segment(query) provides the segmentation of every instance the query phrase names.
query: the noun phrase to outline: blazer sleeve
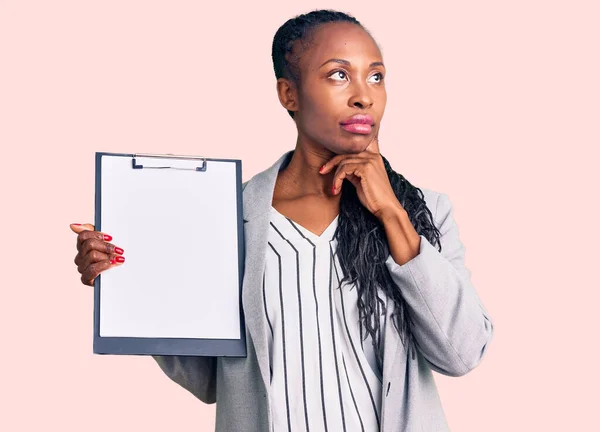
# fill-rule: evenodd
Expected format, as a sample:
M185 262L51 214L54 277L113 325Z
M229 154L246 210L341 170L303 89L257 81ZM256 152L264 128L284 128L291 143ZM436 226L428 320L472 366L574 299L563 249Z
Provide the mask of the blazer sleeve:
M217 357L185 356L175 356L171 355L165 356L153 355L154 360L156 361L162 370L170 379L190 392L204 403L208 404L212 404L216 402L216 371Z
M493 324L471 282L471 271L465 267L465 249L459 237L458 228L453 215L453 207L447 194L439 193L434 217L437 229L440 231L441 253L422 234L419 254L402 265L397 264L390 253L386 263L392 278L400 288L413 322L412 330L417 347L434 370L442 374L455 377L464 375L478 365L482 360L493 335Z

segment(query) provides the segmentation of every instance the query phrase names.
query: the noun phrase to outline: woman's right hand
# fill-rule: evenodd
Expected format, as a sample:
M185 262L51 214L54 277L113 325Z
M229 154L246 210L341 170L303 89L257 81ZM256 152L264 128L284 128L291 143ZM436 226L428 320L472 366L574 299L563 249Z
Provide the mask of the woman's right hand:
M117 265L121 265L125 260L123 256L124 250L108 242L113 239L110 235L94 230L94 225L90 224L71 224L70 227L77 235L77 254L74 261L81 276L81 280L84 285L93 286L95 278L102 272Z

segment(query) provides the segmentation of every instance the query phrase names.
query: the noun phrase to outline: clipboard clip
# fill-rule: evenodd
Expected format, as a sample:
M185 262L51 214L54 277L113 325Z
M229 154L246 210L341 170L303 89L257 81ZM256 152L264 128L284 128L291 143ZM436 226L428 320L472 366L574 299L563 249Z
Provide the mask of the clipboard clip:
M149 168L158 169L176 169L183 170L206 171L207 166L206 157L198 156L179 155L169 154L155 154L141 153L137 153L133 155L132 164L132 169L151 169ZM162 158L171 159L202 160L202 165L194 168L190 168L169 166L145 166L136 163L136 157Z

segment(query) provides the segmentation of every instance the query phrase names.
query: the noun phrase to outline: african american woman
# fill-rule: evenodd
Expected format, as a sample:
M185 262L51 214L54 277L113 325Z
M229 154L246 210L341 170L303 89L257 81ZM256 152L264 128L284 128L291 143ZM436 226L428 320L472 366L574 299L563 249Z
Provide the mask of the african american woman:
M480 363L493 336L493 324L470 280L451 202L446 194L414 186L393 169L380 152L378 135L386 104L385 69L380 49L368 31L352 16L336 11L318 10L290 19L278 29L273 40L272 55L279 99L295 123L298 133L295 149L285 152L275 163L243 184L243 206L246 247L242 300L246 325L247 357L153 356L166 375L207 404L216 403L216 432L371 431L449 431L432 372L457 377L466 374ZM85 285L92 285L97 274L124 261L123 252L89 224L71 227L79 236L76 262Z

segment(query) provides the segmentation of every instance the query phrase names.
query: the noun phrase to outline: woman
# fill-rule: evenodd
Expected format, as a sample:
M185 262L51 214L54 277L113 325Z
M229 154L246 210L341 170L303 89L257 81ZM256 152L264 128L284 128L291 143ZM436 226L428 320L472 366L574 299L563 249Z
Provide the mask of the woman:
M493 325L470 281L470 272L464 265L464 251L447 194L417 188L396 172L379 152L378 133L386 102L385 69L379 48L366 29L353 16L322 9L290 19L275 34L272 50L279 99L299 130L295 149L285 153L270 167L243 184L246 258L243 288L243 307L246 320L248 354L246 358L154 356L164 373L206 403L217 403L216 431L449 431L431 371L461 377L479 364L493 335ZM85 285L91 285L100 272L124 263L123 250L108 242L112 239L87 224L71 228L78 233L78 253L75 260Z

